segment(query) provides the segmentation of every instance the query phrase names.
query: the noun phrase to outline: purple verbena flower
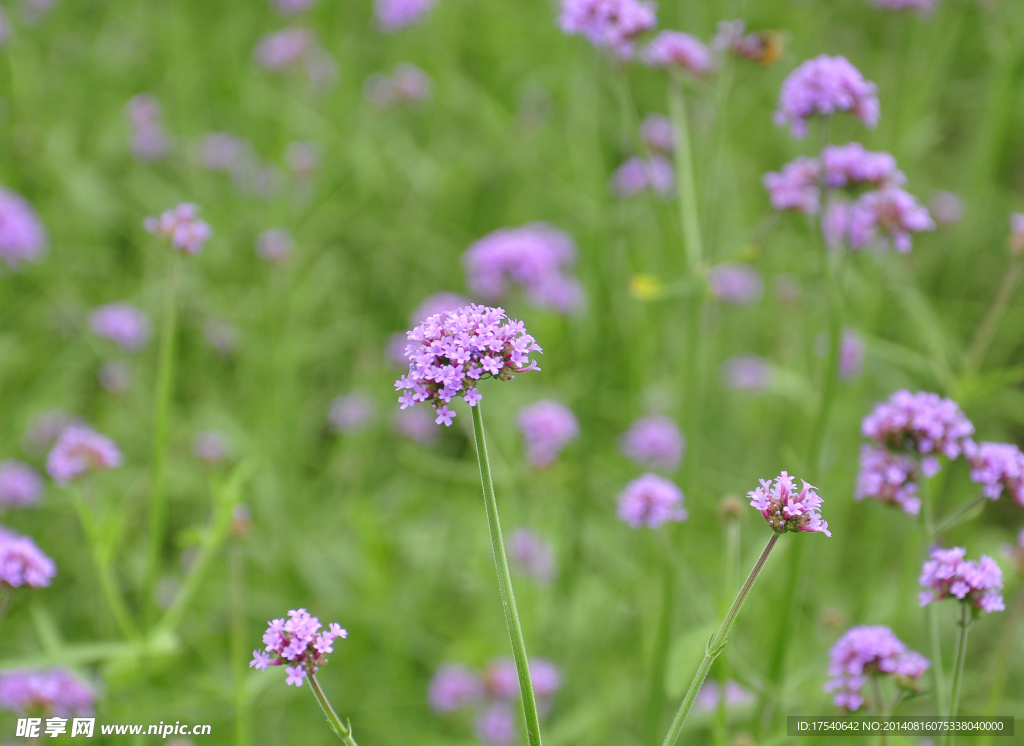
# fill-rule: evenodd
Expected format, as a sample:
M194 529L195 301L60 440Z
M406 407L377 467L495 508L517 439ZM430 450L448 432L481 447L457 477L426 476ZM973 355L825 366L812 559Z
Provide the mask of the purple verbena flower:
M891 242L897 253L908 253L912 246L912 233L935 230L935 223L925 207L920 205L911 194L895 186L890 186L863 194L850 208L848 238L851 249L860 249L874 244L880 233Z
M427 696L429 705L435 712L446 713L474 705L483 700L485 696L485 687L482 678L472 670L464 666L448 663L439 667L430 682Z
M523 408L518 415L518 426L523 436L528 462L535 468L544 468L552 464L566 445L577 438L579 434L579 424L577 419L569 408L557 402L549 400L542 400Z
M435 0L375 0L374 9L378 28L385 33L393 33L408 27L422 22L434 4Z
M399 400L403 409L422 402L429 402L438 415L436 422L448 426L456 415L446 405L461 394L473 407L479 398L477 383L484 378L512 379L516 373L540 369L529 354L543 352L521 322L508 319L503 309L476 305L469 305L451 312L430 317L408 332L406 354L409 364L409 372L395 383L396 389L404 392Z
M27 507L37 503L41 496L44 487L42 478L35 469L19 461L13 460L6 460L0 463L0 508Z
M483 678L486 690L490 697L497 699L515 700L521 695L517 668L514 659L502 657L492 660L485 669Z
M850 112L872 129L877 123L879 116L879 105L875 84L866 81L858 70L847 60L840 56L821 55L801 64L784 82L780 96L778 108L774 116L776 124L789 127L793 136L801 138L807 134L807 120L814 116L830 116L839 112Z
M958 194L948 191L939 191L934 194L929 203L929 210L938 226L946 226L958 223L963 217L965 209L964 201Z
M95 308L90 316L89 322L91 331L98 336L111 340L125 350L134 352L143 349L150 338L150 323L148 318L141 310L127 303L111 303Z
M1010 224L1011 232L1009 241L1009 245L1011 253L1017 255L1024 254L1024 213L1013 213L1010 218ZM2 242L0 242L0 254L2 254Z
M263 634L264 649L254 651L250 667L266 670L267 666L285 665L287 674L286 684L300 686L307 675L315 674L321 666L327 663L326 655L332 653L334 640L347 638L347 631L334 622L322 632L320 621L302 608L288 611L288 619L277 619L269 621L267 631Z
M193 454L202 461L208 464L217 464L227 458L229 450L226 438L218 431L202 431L195 436L192 443Z
M308 179L319 168L320 158L317 147L313 143L301 141L293 141L287 145L285 152L285 161L289 169L297 178Z
M189 254L197 254L213 233L209 225L198 218L199 207L190 203L183 203L158 215L145 218L144 227L149 233L169 241L172 247Z
M99 471L119 467L122 462L122 455L114 441L84 425L70 425L63 430L49 454L47 460L47 471L58 484L65 485L72 480L94 471Z
M950 597L955 598L971 605L973 609L986 613L1005 610L1001 591L1003 586L1002 571L992 558L983 554L978 562L965 559L966 549L959 547L948 549L932 547L929 558L923 565L920 582L924 589L919 596L921 606Z
M985 495L991 499L998 499L1004 491L1014 499L1019 505L1024 506L1024 453L1014 444L1004 443L982 442L977 444L969 441L964 446L964 452L971 467L971 481L983 486Z
M955 402L932 393L900 390L892 395L889 400L878 405L862 422L862 434L891 450L916 452L923 455L943 455L950 459L955 459L962 453L966 443L970 441L974 428ZM933 476L938 470L938 464L923 463L925 476Z
M728 263L711 267L708 271L708 284L714 296L723 302L739 305L747 305L757 302L763 294L763 282L759 273L747 264L734 264Z
M624 455L642 465L669 471L675 470L682 459L685 445L685 439L675 422L666 416L653 415L640 418L633 423L620 440L620 447Z
M780 534L789 531L820 532L831 538L827 522L822 519L819 510L823 501L817 494L814 487L803 481L802 489L796 490L794 479L784 471L772 481L760 479L760 487L748 493L750 505L758 509L775 532Z
M783 166L780 172L769 172L762 177L763 185L768 191L773 208L777 210L792 210L807 214L815 214L819 213L821 195L820 182L822 170L821 163L816 159L801 156Z
M857 476L855 498L859 500L867 498L898 506L905 512L912 515L919 514L921 502L917 495L920 466L915 457L900 453L895 453L882 446L865 444L861 447L860 458L860 469Z
M679 68L696 77L703 77L713 69L712 57L707 47L697 38L689 34L670 30L659 32L647 45L642 52L642 59L648 66L656 68Z
M518 528L511 535L508 541L508 553L511 561L523 571L541 582L548 582L553 579L556 573L556 563L553 549L550 544L537 534L525 528Z
M264 260L270 263L277 264L283 263L294 250L294 241L290 233L282 228L273 228L260 233L256 242L256 249L259 256Z
M656 27L655 4L636 0L562 0L559 24L563 32L570 35L582 35L597 47L610 49L623 58L630 58L634 53L634 38Z
M4 259L10 268L16 269L21 263L37 261L46 249L47 239L45 230L28 201L12 191L0 187L0 259Z
M739 355L726 360L722 366L723 378L727 387L737 390L758 391L763 391L771 384L772 372L770 365L764 358L756 355Z
M474 731L477 737L485 746L513 746L518 738L515 713L509 704L495 701L476 718Z
M122 361L115 360L104 363L100 368L98 372L98 379L102 388L109 393L117 395L122 394L128 391L131 385L132 376L129 367Z
M563 675L561 669L550 660L543 658L530 658L529 663L531 684L532 684L536 697L541 701L549 700L563 685Z
M160 121L161 117L160 106L156 99L150 95L143 93L135 96L128 102L127 111L132 130L132 152L135 158L141 161L149 161L161 159L168 150L169 140Z
M839 379L845 381L857 378L861 373L866 352L865 342L859 333L851 329L844 329L840 340Z
M250 152L251 147L247 141L230 133L222 132L212 132L205 135L198 145L198 157L203 166L208 170L234 172L250 162L252 157Z
M426 445L434 443L440 438L440 434L435 425L435 416L428 411L421 408L411 408L394 411L393 422L394 429L402 436L421 444Z
M714 679L707 679L701 687L694 704L698 709L707 712L712 712L716 710L722 698L722 687ZM756 699L750 692L732 679L726 681L724 689L725 706L729 708L734 707L742 707L753 703Z
M686 520L688 513L682 506L684 496L679 487L672 482L655 474L648 473L630 482L619 496L618 517L633 528L644 526L654 529L669 521L681 522Z
M579 309L583 302L582 289L577 280L568 273L576 258L576 244L567 233L543 223L535 223L518 228L507 228L494 231L471 245L463 257L471 290L489 300L499 300L507 295L510 284L521 287L532 304L564 313L570 313Z
M821 153L824 185L829 188L843 188L859 186L900 186L906 182L906 177L898 168L894 157L890 153L868 151L860 143L852 142L842 146L827 146Z
M68 670L63 668L6 671L0 674L0 708L22 714L39 714L61 717L91 715L95 705L95 696L90 688Z
M303 28L290 28L271 34L265 35L259 40L255 52L256 59L261 66L268 70L276 71L295 66L304 61L314 48L316 43L316 38L310 30Z
M833 703L849 711L857 711L864 703L862 689L871 676L890 675L904 688L917 689L917 682L930 666L930 662L920 654L908 649L904 643L897 638L890 628L883 626L861 626L849 629L836 643L830 651L829 679L824 688L826 692L835 692ZM874 703L877 708L883 703Z
M15 588L25 586L36 588L49 586L51 579L56 575L56 564L52 559L42 552L32 539L26 536L22 536L0 526L0 590L4 586Z
M676 131L670 120L661 115L653 114L644 118L640 125L640 136L649 149L653 151L669 154L674 151L676 142Z
M353 433L366 429L374 420L376 409L374 402L361 391L337 396L332 402L328 414L328 420L332 429L340 433Z
M626 160L612 175L611 186L614 193L620 197L627 197L635 195L647 189L664 196L675 188L675 178L674 169L670 161L659 155L652 155L649 160L634 156Z
M770 65L778 59L782 52L782 36L774 32L753 32L747 33L745 22L741 20L719 21L717 32L711 43L711 47L717 52L722 53L728 52L740 57L756 62L761 65Z

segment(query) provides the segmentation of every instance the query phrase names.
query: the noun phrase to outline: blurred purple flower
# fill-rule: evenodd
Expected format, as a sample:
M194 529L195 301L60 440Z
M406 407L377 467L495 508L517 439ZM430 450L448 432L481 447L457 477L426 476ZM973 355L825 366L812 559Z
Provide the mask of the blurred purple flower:
M56 441L67 426L74 424L82 424L81 419L61 410L50 410L34 416L30 422L25 437L25 449L35 453L47 451Z
M209 344L218 352L223 355L230 355L238 346L238 330L234 325L227 321L221 319L211 318L206 321L203 326L203 334Z
M520 696L520 688L517 668L514 660L510 658L498 658L491 661L484 672L484 682L487 693L491 698L514 700Z
M922 501L917 497L919 468L918 460L909 455L891 452L883 446L863 444L860 453L860 468L857 476L855 498L859 500L867 498L898 506L905 512L912 515L918 515Z
M708 282L714 296L723 302L740 305L745 305L756 303L763 295L763 282L759 273L747 264L722 264L708 269Z
M675 186L675 176L674 169L670 161L659 155L652 155L648 161L635 156L628 159L616 170L612 177L611 186L614 193L620 197L629 197L649 189L660 195L665 195L671 192Z
M642 465L672 471L676 469L682 459L685 443L684 437L675 422L665 416L653 415L637 419L623 435L620 441L620 447L624 455Z
M475 722L475 734L480 741L487 746L512 746L518 739L515 714L511 706L505 703L497 702L492 704L478 716Z
M326 630L320 631L322 626L317 618L310 616L306 609L288 611L288 619L271 620L263 636L264 650L255 650L249 667L264 670L270 665L285 665L287 675L286 684L300 686L307 675L315 674L321 665L327 664L326 655L333 652L333 643L338 639L346 639L348 632L336 623L331 623Z
M283 263L294 250L294 241L290 233L282 228L272 228L263 232L257 237L256 248L258 255L268 263L279 264Z
M562 31L569 35L582 35L597 47L608 48L625 58L631 57L634 52L633 38L656 27L655 4L636 0L562 0L559 22Z
M110 361L103 364L98 371L98 379L101 386L104 390L112 394L123 394L130 388L131 382L131 374L127 364L121 361Z
M840 146L828 146L822 151L821 158L824 186L831 188L842 188L866 185L878 187L887 186L900 186L906 182L906 177L898 168L895 158L890 153L868 151L860 143L853 142Z
M158 101L151 95L143 93L137 95L130 99L126 107L132 130L132 151L135 158L142 161L158 160L166 154L168 147L168 139L161 122L161 110Z
M199 160L205 168L216 171L235 171L249 161L251 157L249 143L243 139L229 133L221 132L212 132L205 135L199 145Z
M306 179L312 176L319 167L320 159L317 148L312 142L294 141L286 145L285 158L288 168L297 178Z
M866 346L863 339L859 333L851 329L844 329L841 337L839 367L838 375L840 380L851 380L860 376L863 366L866 350Z
M820 209L820 191L821 165L819 160L802 156L784 165L780 172L768 172L762 177L763 184L768 191L773 208L777 210L793 210L806 214L817 214Z
M761 65L768 65L773 63L780 57L782 50L781 36L774 32L753 32L747 33L745 22L741 20L719 21L717 32L711 43L711 47L717 52L722 53L728 52L740 57L753 61Z
M47 472L58 484L65 485L72 480L94 471L106 470L118 467L122 464L122 455L114 441L84 425L72 424L63 430L49 454L47 460Z
M439 666L430 683L427 696L429 705L435 712L444 713L452 712L465 707L473 705L483 700L485 695L485 687L482 678L468 667L450 663Z
M642 52L642 59L648 66L658 68L681 68L696 77L702 77L713 69L713 62L708 48L697 38L689 34L670 30L659 32L647 45Z
M393 33L413 25L421 23L434 5L435 0L375 0L374 6L375 16L379 29L385 33Z
M218 431L202 431L195 436L192 443L193 454L202 461L208 464L218 464L228 457L229 450L226 438Z
M699 690L695 704L697 708L706 712L711 712L717 709L722 696L722 688L717 681L708 678ZM755 697L738 683L730 679L725 683L725 704L726 708L741 707L751 704L755 701Z
M764 358L754 355L739 355L726 360L721 367L725 384L729 388L737 390L762 391L768 388L772 379L772 373L770 365Z
M146 346L150 336L150 323L148 317L136 307L126 303L112 303L97 307L92 311L89 321L91 331L98 336L111 340L126 351L135 352Z
M39 259L47 246L47 239L45 231L31 205L21 196L0 186L0 258L7 262L10 269L15 269L24 262L32 262Z
M650 150L668 154L674 152L676 140L676 133L671 121L662 115L653 114L645 117L640 126L640 136Z
M952 225L961 221L964 214L964 200L955 193L947 191L938 191L933 196L929 204L929 209L936 223L941 226Z
M566 444L577 438L579 434L578 420L569 408L557 402L549 400L542 400L523 408L519 413L518 425L523 436L528 462L535 468L545 468L554 462Z
M40 713L62 717L91 715L95 705L95 697L92 690L65 668L16 670L0 673L0 709L10 710L19 714Z
M563 677L561 669L548 659L542 658L530 658L529 663L531 684L539 701L549 700L563 685Z
M684 498L682 491L672 482L657 475L648 473L630 482L619 496L618 517L633 528L644 526L655 529L667 521L681 522L686 520L688 513L682 506Z
M914 197L898 187L887 187L866 193L851 206L848 236L851 249L865 248L875 242L880 231L890 241L897 252L908 253L912 246L911 233L935 230L935 224L925 207L919 205Z
M924 606L932 602L952 597L970 604L973 608L987 613L1005 610L1001 590L1003 586L1002 570L992 558L984 555L976 562L964 559L967 550L959 546L947 550L933 546L929 558L923 565L920 583L924 589L920 595L920 605Z
M1024 453L1014 444L1005 443L983 442L976 444L972 441L967 441L964 446L964 453L971 467L970 477L973 482L983 486L985 495L991 499L996 500L1005 492L1020 505L1024 507Z
M169 241L172 247L188 254L197 254L212 234L211 226L198 218L199 209L195 204L183 203L157 216L149 216L144 221L144 227L149 233Z
M510 537L508 544L508 552L511 559L522 571L541 582L548 582L553 579L556 573L556 563L553 550L550 544L534 532L524 528L517 528Z
M440 431L435 427L434 416L427 410L420 408L411 408L395 411L393 417L394 429L401 435L418 443L426 445L436 442L440 439ZM404 350L404 337L401 343Z
M862 626L849 629L830 650L829 679L824 688L825 692L836 692L833 700L834 704L849 711L858 710L865 702L861 692L871 676L885 674L894 677L903 687L916 688L916 683L930 666L930 662L920 654L908 649L904 643L897 638L890 628L883 626ZM876 702L873 706L880 712L885 704Z
M803 138L807 132L807 120L814 116L830 116L839 112L850 112L868 126L874 128L880 115L876 84L866 81L858 70L847 60L840 56L822 55L802 63L786 80L781 90L778 108L774 116L776 124L789 127L794 137Z
M516 228L503 228L486 235L468 248L463 258L471 290L489 301L500 300L509 294L511 284L522 288L532 304L563 313L569 313L579 310L583 303L583 291L577 279L568 274L575 261L577 251L575 243L569 234L544 223L535 223Z
M329 410L328 419L331 427L334 431L347 434L361 431L370 426L374 420L376 412L376 408L373 401L363 393L358 392L337 396L332 402Z
M432 316L455 311L467 305L472 304L470 300L459 294L446 292L440 292L432 295L423 300L410 315L409 319L410 325L417 325ZM405 335L401 335L403 340L403 349Z
M819 532L831 537L827 522L822 519L819 511L823 501L816 493L816 488L803 481L801 490L797 491L793 477L784 471L772 481L760 479L760 487L747 493L751 505L761 512L765 519L775 532L779 534L790 531Z
M944 455L951 460L957 458L971 438L974 428L955 402L933 393L923 392L912 393L906 390L898 390L887 401L879 404L862 422L862 434L878 443L896 451L914 451L927 456ZM925 476L933 476L938 470L938 463L922 463Z
M1010 225L1011 233L1009 241L1009 245L1011 253L1017 255L1024 254L1024 213L1015 213L1010 216ZM0 233L0 254L3 254L2 239L2 233ZM0 221L2 221L2 214L0 214Z
M310 30L303 28L291 28L263 36L258 43L255 52L256 59L264 69L276 71L297 65L312 51L316 43L315 36Z
M5 586L12 588L27 586L33 588L47 587L56 573L56 565L53 560L42 552L32 539L17 534L0 525L0 591Z
M786 305L792 305L799 301L802 291L801 285L799 280L796 276L788 274L780 274L775 277L773 283L774 295L779 302Z
M433 83L429 75L417 66L406 63L397 66L392 76L377 74L371 75L364 84L364 94L368 101L380 108L389 108L400 105L412 105L429 99L432 94Z
M36 470L24 463L14 460L6 460L0 463L0 508L7 508L28 507L38 502L42 494L44 486L42 478Z

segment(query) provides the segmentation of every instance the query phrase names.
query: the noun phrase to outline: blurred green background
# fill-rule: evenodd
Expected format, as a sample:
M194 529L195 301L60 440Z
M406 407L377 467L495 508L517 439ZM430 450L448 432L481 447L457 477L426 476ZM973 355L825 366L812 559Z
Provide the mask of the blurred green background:
M641 470L618 453L617 439L635 418L656 408L680 419L687 300L671 290L683 271L682 236L674 200L613 197L608 179L637 148L637 116L667 112L665 74L613 63L582 39L561 34L553 2L440 0L425 23L389 36L375 30L370 0L318 0L310 11L285 19L269 1L63 0L35 24L8 6L13 33L0 52L0 183L30 200L51 236L47 258L16 273L0 270L0 458L26 458L23 437L33 416L56 407L81 416L123 447L126 466L91 479L90 491L121 524L115 571L133 610L142 608L157 339L133 356L88 333L88 311L119 299L137 304L158 329L169 250L142 230L142 219L182 201L197 202L215 234L202 253L184 262L169 469L170 518L158 589L165 604L188 575L235 463L252 469L237 498L251 508L251 526L218 544L179 628L140 651L125 644L99 593L96 573L66 490L50 485L41 509L5 514L3 523L31 536L59 565L51 588L17 593L3 618L0 666L67 663L99 684L99 722L208 721L214 732L196 743L332 743L309 693L284 686L281 669L259 674L245 668L268 620L299 606L350 631L318 678L361 744L475 744L468 719L433 715L424 696L434 669L447 660L478 667L509 651L486 530L468 412L433 446L406 441L390 425L396 404L386 346L421 300L438 291L467 292L461 256L469 244L494 229L543 220L571 233L580 247L577 272L588 296L586 313L566 318L511 298L504 305L543 345L542 373L485 385L490 446L505 530L527 525L554 544L560 574L548 585L515 577L528 650L560 665L566 681L545 721L547 744L640 744L659 739L735 586L723 574L724 531L718 502L784 469L802 477L823 364L816 341L826 328L821 258L803 220L771 212L760 175L816 148L770 123L780 84L800 61L822 53L843 54L879 87L882 116L877 130L837 119L831 139L893 152L922 202L944 189L963 197L964 220L917 238L911 255L860 253L848 258L843 275L845 322L869 343L863 375L841 385L824 447L825 472L815 478L834 537L786 536L772 557L731 637L729 674L753 692L764 686L790 551L805 542L784 686L768 691L781 715L835 712L823 689L830 645L851 624L887 624L911 647L929 655L916 581L925 546L911 518L878 503L853 501L861 417L898 387L929 390L956 398L985 440L1024 440L1023 301L1014 298L978 375L964 375L964 352L1007 266L1008 214L1024 207L1024 3L942 0L931 16L884 13L862 0L662 1L658 24L709 39L721 19L782 33L785 52L768 68L738 60L728 92L711 80L688 91L708 261L747 261L766 278L766 297L749 308L707 303L700 368L704 394L681 471L690 520L657 531L629 529L615 517L615 497ZM542 398L561 399L577 413L583 434L549 470L528 468L514 419L520 407ZM267 71L253 60L259 38L288 26L309 28L336 62L337 77L319 91L302 71ZM214 130L246 138L257 160L278 173L271 195L246 194L229 175L202 167L197 143ZM1024 509L1005 497L947 538L1000 560L1007 574L1007 606L1021 589L1000 549L1024 523ZM961 712L984 713L1011 611L981 620L972 633ZM381 108L365 100L364 82L402 63L416 64L432 78L432 96L418 105ZM126 103L144 91L157 99L171 144L165 158L145 163L132 158ZM774 383L761 394L729 390L720 379L722 361L749 352L770 360ZM373 425L356 433L332 433L326 414L335 395L362 390L376 405ZM283 266L267 265L254 252L256 235L276 225L293 232L297 249ZM1024 662L1018 637L997 714L1024 715ZM232 458L210 468L192 456L192 438L209 428L226 433ZM660 627L669 640L662 711L652 723L650 697ZM973 495L964 464L953 464L938 503L943 513ZM285 150L296 140L314 145L320 166L305 179L289 175ZM741 527L744 574L770 534L750 510ZM116 396L99 386L97 370L113 358L128 364L131 386ZM234 352L218 352L203 335L210 320L228 322L239 335ZM727 742L758 729L749 706L730 713ZM669 290L655 300L630 293L630 278L641 273ZM783 273L801 281L800 298L783 303L770 290ZM706 713L689 723L685 743L713 742ZM952 608L940 616L947 665L955 640ZM667 565L675 588L667 616L662 607ZM756 742L778 742L783 726L775 720ZM14 733L14 715L2 714L0 734ZM903 710L931 714L925 697Z

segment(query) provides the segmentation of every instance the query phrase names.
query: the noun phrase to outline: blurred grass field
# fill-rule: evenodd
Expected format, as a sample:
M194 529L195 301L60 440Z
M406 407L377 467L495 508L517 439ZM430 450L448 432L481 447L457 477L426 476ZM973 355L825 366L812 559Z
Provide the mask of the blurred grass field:
M985 440L1024 442L1024 300L1014 296L977 375L964 374L966 349L1008 265L1008 214L1024 209L1024 3L944 0L930 17L884 13L861 0L661 3L658 24L709 39L718 21L743 16L750 28L780 31L785 52L771 67L737 61L728 93L712 80L687 91L708 262L747 261L765 277L766 296L752 307L708 303L699 368L705 394L680 473L690 520L655 531L630 529L615 517L615 497L640 471L618 452L617 438L652 407L680 419L688 300L673 291L686 267L675 200L615 197L608 186L614 168L637 151L637 117L667 112L665 75L636 65L615 65L584 41L559 32L553 2L441 0L424 24L387 36L374 29L370 0L318 0L309 12L285 19L269 1L62 1L33 25L8 6L13 32L0 54L0 183L30 200L50 235L48 255L17 273L0 270L0 456L44 463L22 445L33 416L58 408L82 417L123 447L125 466L90 480L90 491L122 535L114 566L131 608L141 611L158 339L133 356L88 333L91 308L123 299L145 310L158 330L169 252L142 229L142 219L183 201L197 202L215 234L203 252L184 261L169 468L170 517L157 593L169 600L186 577L234 467L252 468L238 496L251 510L251 529L219 545L178 629L138 652L125 644L106 607L68 492L51 484L39 510L6 513L2 523L31 536L59 565L51 588L16 593L2 620L0 668L66 663L99 684L102 722L211 722L214 734L195 743L331 743L313 698L245 666L268 620L299 606L350 631L318 678L362 744L475 744L469 721L430 712L425 690L436 667L447 660L479 667L509 651L481 503L468 409L432 447L402 439L392 428L395 376L384 349L423 298L440 291L467 293L462 255L471 242L498 228L545 220L575 237L588 308L575 318L536 309L517 297L503 304L543 345L542 372L485 387L490 448L504 527L529 526L554 544L560 573L550 584L515 577L528 650L561 666L566 680L543 724L548 744L641 744L661 734L735 588L723 574L724 533L718 503L785 469L802 477L824 362L817 341L826 329L822 259L802 220L771 211L760 175L816 148L770 123L780 84L800 61L822 53L843 54L878 86L883 115L876 131L838 120L830 137L893 152L920 200L951 190L965 201L964 220L916 238L911 255L852 253L842 276L845 322L868 341L864 374L839 388L817 484L834 537L786 537L772 557L730 639L730 674L754 692L764 684L792 540L806 542L784 687L774 692L781 715L834 713L823 687L831 644L852 624L888 624L910 647L929 654L916 580L926 548L911 518L878 503L852 500L862 417L899 387L955 397ZM1009 611L979 621L972 635L960 712L984 714L996 665L1010 661L997 714L1024 716L1024 640L1003 651ZM580 418L582 435L549 470L527 467L515 419L520 407L542 398L563 400ZM337 66L337 80L318 92L301 72L262 70L252 52L261 36L291 25L312 29ZM202 167L196 146L209 131L245 137L260 163L277 168L281 184L270 196L242 193L228 175ZM1022 507L1002 498L948 538L1004 563L1007 607L1022 589L1001 551L1024 524ZM364 82L403 63L416 64L432 78L432 97L417 106L382 109L365 100ZM126 103L144 91L159 101L171 145L166 158L142 163L131 155ZM761 354L773 365L773 384L763 394L731 390L721 382L721 363L739 354ZM326 420L334 396L361 390L375 402L374 424L359 433L334 434ZM650 723L652 659L662 621L666 565L674 578L662 713ZM257 258L255 236L276 225L292 231L297 249L280 268ZM226 433L232 458L212 468L192 456L191 440L203 429ZM294 141L314 144L320 167L305 181L289 175L284 154ZM972 494L965 465L953 464L938 501L945 513ZM752 510L741 528L743 574L769 535ZM99 386L98 369L115 358L127 364L132 384L117 396ZM210 320L228 322L239 334L235 352L219 353L203 335ZM751 707L730 714L729 739L755 731ZM784 303L771 290L780 274L800 280L800 298ZM689 723L685 743L712 743L709 715ZM669 291L657 299L630 291L636 274ZM942 615L943 650L949 657L956 637L952 613ZM1 714L0 739L14 733L14 714ZM778 722L757 743L783 742ZM930 715L923 697L903 708Z

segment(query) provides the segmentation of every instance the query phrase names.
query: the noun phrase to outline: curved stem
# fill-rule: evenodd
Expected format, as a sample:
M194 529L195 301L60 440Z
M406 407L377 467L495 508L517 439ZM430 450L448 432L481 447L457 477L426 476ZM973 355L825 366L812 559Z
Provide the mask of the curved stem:
M1015 258L1011 263L1000 284L985 315L976 330L971 343L964 368L965 375L969 377L975 375L980 368L987 350L1004 315L1010 300L1019 283L1024 265L1024 259Z
M492 548L504 612L520 683L529 746L541 746L541 738L536 701L531 681L524 639L515 601L510 573L503 540L487 450L481 407L481 403L477 402L472 411L476 449Z
M936 527L930 532L933 539L939 535L960 524L978 505L983 505L989 498L983 493L978 495L973 499L956 510L948 516Z
M353 738L350 724L342 723L339 717L336 713L324 694L316 678L315 674L310 673L308 677L313 693L321 709L332 729L347 746L358 746Z
M950 700L949 717L953 718L957 716L961 683L966 656L968 633L972 623L970 606L965 602L961 602L961 614L959 640L952 687L952 692ZM955 739L955 732L951 729L948 733L946 742L947 746L952 746Z
M161 549L166 510L165 485L165 462L170 421L173 385L177 310L177 289L180 258L175 250L170 256L165 288L163 316L156 388L151 471L151 487L149 517L149 540L144 600L152 619L156 611L153 592L159 571Z
M718 631L709 639L704 657L694 677L669 730L663 742L663 746L673 746L677 741L686 718L706 677L714 661L727 645L728 636L748 595L780 535L773 532L772 536L751 571L735 599Z
M926 610L930 649L932 660L932 671L935 694L936 713L944 711L947 699L943 661L942 657L941 642L937 604L931 603L926 606ZM930 543L935 535L934 516L934 496L937 491L935 480L923 482L926 491L923 497L923 519L922 526L926 543Z
M661 725L665 694L664 689L665 670L669 647L671 640L672 620L675 603L675 575L670 557L666 555L664 559L662 608L654 646L649 693L648 716L649 742L654 743Z

